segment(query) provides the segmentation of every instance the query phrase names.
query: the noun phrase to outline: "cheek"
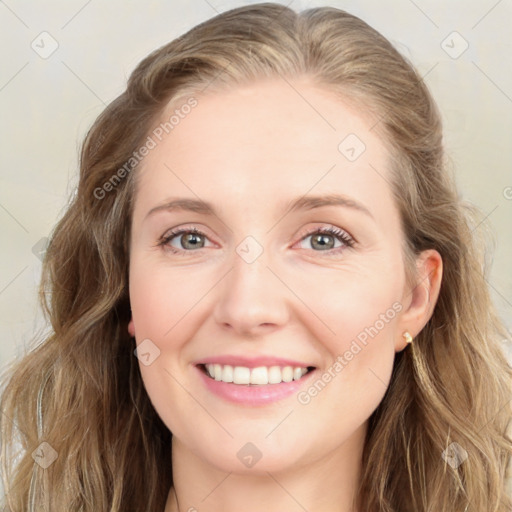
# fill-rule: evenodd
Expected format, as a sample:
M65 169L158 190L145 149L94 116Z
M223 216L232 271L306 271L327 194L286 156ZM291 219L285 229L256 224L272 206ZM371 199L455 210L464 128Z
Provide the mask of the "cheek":
M192 276L185 268L170 269L163 265L148 261L134 259L130 268L130 302L137 338L142 336L161 340L170 338L172 332L186 324L186 318L189 314L193 315L194 306L207 290L203 285L204 281L196 275Z
M215 417L227 422L236 439L231 447L225 436L183 388L179 383L186 383L189 376L185 367L191 356L188 342L194 339L197 330L206 324L212 313L215 303L224 297L214 287L223 273L213 265L205 268L170 267L134 257L130 271L130 297L138 344L145 338L153 339L162 352L150 366L140 365L144 385L156 411L174 435L192 447L198 446L202 456L211 457L212 464L220 464L227 457L226 453L237 453L241 439L251 438L263 449L269 460L281 460L283 453L288 453L290 459L304 457L314 459L335 449L366 421L381 401L388 385L393 363L393 334L398 308L393 308L394 296L399 296L400 278L398 272L381 272L376 264L373 271L353 268L337 271L309 266L306 272L288 268L281 271L285 282L292 282L294 294L274 290L280 300L286 301L293 321L323 355L322 360L325 364L314 381L292 400L293 420L274 430L277 419L271 415L248 422L246 416L215 409ZM230 461L226 461L225 471L231 470ZM304 443L305 436L311 436L311 442ZM272 437L266 436L273 429Z
M346 269L315 276L313 287L311 283L311 275L296 279L294 284L297 295L306 298L306 303L311 306L311 317L316 319L307 325L314 327L316 337L329 347L331 353L337 355L348 350L355 339L361 346L370 341L375 340L376 344L395 337L395 326L399 315L403 307L399 300L402 295L404 278L403 273L397 264L395 269L389 268L381 272L377 266L371 271L360 269Z
M194 334L193 329L197 328L196 322L190 320L194 318L194 307L201 295L192 288L190 279L186 278L187 272L182 269L171 271L163 265L146 260L137 255L131 261L129 282L130 300L137 342L137 352L143 355L146 351L151 354L149 364L140 356L139 368L146 392L154 408L164 423L172 432L179 431L179 420L175 411L186 411L190 406L190 398L183 390L180 384L184 379L182 362L187 358L183 350L187 342Z
M319 383L302 397L304 402L316 400L315 394L318 389L322 390L316 405L321 410L332 410L332 421L348 421L353 422L364 421L382 400L390 380L394 362L398 320L403 308L400 300L405 275L397 257L397 263L374 265L371 270L351 269L340 273L333 279L326 280L325 285L310 287L308 302L315 305L314 312L323 322L315 321L309 325L314 326L314 337L320 341L328 363L319 376ZM345 418L348 410L353 415L352 419ZM329 389L324 393L324 386Z
M318 418L322 418L322 423L326 425L337 425L337 428L324 429L324 444L334 446L342 439L348 438L354 431L368 419L382 401L390 382L395 355L394 342L396 319L400 305L395 302L395 307L382 308L378 307L364 311L354 305L339 312L335 326L336 334L329 339L325 334L322 339L323 347L329 351L329 363L309 386L299 392L297 399L302 414L297 416L306 428L312 431L319 428ZM383 316L377 316L379 311L383 311ZM383 301L383 305L390 305ZM286 439L279 439L284 443Z
M284 291L282 301L290 301L288 306L292 314L305 329L312 331L317 339L334 356L349 350L353 341L357 339L359 344L392 336L395 319L402 305L396 299L401 296L404 277L399 258L397 263L376 262L363 268L349 267L337 269L316 268L312 267L280 269L285 281L293 284L294 295L299 299L290 299ZM215 285L218 281L219 269L213 265L200 267L180 266L171 267L135 255L130 268L130 298L132 313L138 339L148 338L157 340L163 350L171 339L174 344L193 337L193 333L212 311L208 305L215 294Z
M156 410L163 413L164 422L170 427L168 420L172 415L169 409L169 399L172 395L174 401L184 400L183 408L187 399L178 383L192 356L193 344L187 343L193 339L203 320L201 316L207 301L206 294L216 281L204 273L200 276L185 267L172 268L136 255L131 262L129 281L130 302L138 347L144 342L157 356L150 365L144 365L142 359L139 365L146 390Z

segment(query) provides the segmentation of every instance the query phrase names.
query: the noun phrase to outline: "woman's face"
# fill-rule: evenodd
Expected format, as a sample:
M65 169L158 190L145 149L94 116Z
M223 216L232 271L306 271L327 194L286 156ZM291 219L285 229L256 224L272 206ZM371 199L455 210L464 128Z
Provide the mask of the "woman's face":
M129 280L132 317L130 328L135 331L143 380L152 404L177 441L205 462L226 471L270 471L313 463L334 453L337 448L361 445L367 420L382 400L390 379L395 353L404 347L403 331L409 329L404 313L411 301L411 291L406 284L399 213L392 199L388 153L373 129L376 121L309 82L273 80L224 92L197 96L194 108L182 108L177 103L162 117L166 122L177 108L179 112L165 136L150 133L155 143L142 162L133 213Z

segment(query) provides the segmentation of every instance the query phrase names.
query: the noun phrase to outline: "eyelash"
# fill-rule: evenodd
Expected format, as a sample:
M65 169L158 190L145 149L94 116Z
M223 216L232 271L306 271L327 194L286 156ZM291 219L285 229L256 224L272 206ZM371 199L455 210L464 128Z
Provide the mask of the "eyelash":
M355 240L344 231L335 227L329 227L327 228L318 228L308 232L303 235L300 240L302 240L310 236L318 234L325 234L332 235L344 244L344 246L326 250L324 251L315 251L311 249L315 252L324 252L328 255L337 255L338 253L346 248L352 248L355 244ZM203 237L208 238L206 234L195 228L189 229L185 228L173 230L168 232L160 238L157 245L161 246L175 254L185 255L182 253L190 252L194 252L194 250L186 250L178 249L169 245L169 242L178 235L192 233Z

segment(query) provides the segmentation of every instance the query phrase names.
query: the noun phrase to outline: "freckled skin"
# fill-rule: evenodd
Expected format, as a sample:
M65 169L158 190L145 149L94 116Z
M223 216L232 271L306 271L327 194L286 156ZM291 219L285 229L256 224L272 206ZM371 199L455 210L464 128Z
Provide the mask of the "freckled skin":
M182 510L303 510L290 495L310 511L348 511L359 476L361 455L368 419L383 398L390 379L395 353L406 346L402 334L406 329L416 336L432 312L422 288L412 290L406 285L399 214L392 198L387 148L371 129L371 117L304 79L294 83L308 103L282 80L265 81L246 87L196 97L199 103L144 160L133 212L130 271L130 297L133 319L129 326L139 343L148 338L160 349L160 355L150 366L140 365L143 381L154 407L173 434L173 468L175 475L166 510L176 510L175 490ZM260 408L233 404L218 397L206 389L193 362L204 357L219 355L269 355L307 361L322 376L365 328L372 326L397 302L401 308L306 406L293 397ZM283 204L305 194L323 195L340 193L367 207L372 216L348 207L331 206L287 213ZM162 211L145 218L148 211L172 198L202 199L213 204L218 216L182 211ZM337 227L356 241L350 248L329 234L325 240L333 249L326 251L307 234L326 227ZM206 235L186 247L187 236L178 235L166 245L181 251L178 255L158 242L170 229L194 227ZM236 253L237 246L249 235L263 247L263 253L250 265ZM367 148L352 162L337 149L348 134L355 134ZM248 441L254 444L263 456L251 469L243 465L236 454ZM432 250L422 259L423 273L442 266L439 256ZM427 283L432 301L436 300L441 270Z

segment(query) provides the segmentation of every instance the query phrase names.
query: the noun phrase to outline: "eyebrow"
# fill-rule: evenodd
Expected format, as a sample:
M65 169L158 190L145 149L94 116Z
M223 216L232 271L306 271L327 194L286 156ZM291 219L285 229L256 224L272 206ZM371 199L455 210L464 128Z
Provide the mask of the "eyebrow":
M284 205L283 209L287 212L293 212L299 210L309 210L326 206L339 206L353 209L363 213L373 219L372 213L362 204L352 199L342 195L336 194L330 194L326 195L315 195L303 196L293 199ZM218 216L212 204L206 201L197 199L182 198L178 199L172 199L167 201L163 204L153 208L147 213L146 218L160 211L189 211L197 213Z

